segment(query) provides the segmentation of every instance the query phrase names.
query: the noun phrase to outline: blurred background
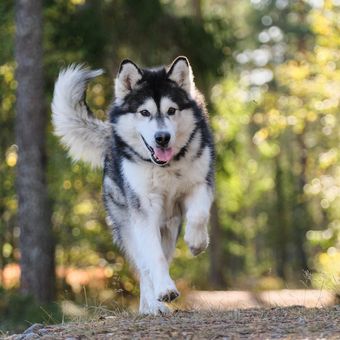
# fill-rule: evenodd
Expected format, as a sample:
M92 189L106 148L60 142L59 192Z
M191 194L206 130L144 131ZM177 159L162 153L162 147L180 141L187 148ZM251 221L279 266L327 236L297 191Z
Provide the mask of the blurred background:
M53 231L53 247L55 254L55 280L51 284L53 294L42 305L36 295L20 294L20 228L15 180L18 163L18 148L15 135L17 82L15 74L15 7L12 0L1 0L0 5L0 299L0 329L26 328L25 320L55 322L65 313L66 305L70 311L83 304L110 308L123 308L135 304L139 293L137 282L124 257L112 243L101 199L101 172L91 170L87 165L72 163L52 133L50 106L54 82L60 69L71 63L85 62L92 68L104 68L105 74L91 83L87 100L98 117L105 117L107 108L112 99L114 78L121 59L128 58L145 67L170 63L177 55L186 55L192 64L197 86L205 95L215 136L217 154L216 175L216 199L211 218L211 243L207 252L193 259L182 239L179 240L171 272L180 290L263 290L308 287L326 289L340 294L340 126L339 122L340 80L340 0L132 0L43 0L43 24L44 116L48 117L46 125L46 183L51 214L46 228Z

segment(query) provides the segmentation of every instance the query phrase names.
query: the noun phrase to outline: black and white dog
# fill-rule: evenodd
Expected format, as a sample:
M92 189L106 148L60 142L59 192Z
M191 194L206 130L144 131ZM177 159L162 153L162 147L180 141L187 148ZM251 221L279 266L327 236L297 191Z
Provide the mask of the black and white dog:
M94 118L85 101L85 92L88 81L103 72L99 70L95 71L79 66L72 66L60 72L55 88L52 106L55 133L59 136L73 158L89 162L94 166L104 167L103 188L103 195L108 217L107 222L113 228L114 241L121 247L137 270L140 278L140 314L154 314L170 312L164 303L174 300L179 294L174 283L169 274L169 267L180 231L182 222L186 224L184 239L194 256L198 254L208 247L209 238L207 229L214 188L214 152L212 136L207 121L207 114L203 98L195 87L192 70L186 57L178 57L170 66L151 69L142 69L130 60L124 60L121 64L115 83L115 99L109 113L109 120L103 121Z

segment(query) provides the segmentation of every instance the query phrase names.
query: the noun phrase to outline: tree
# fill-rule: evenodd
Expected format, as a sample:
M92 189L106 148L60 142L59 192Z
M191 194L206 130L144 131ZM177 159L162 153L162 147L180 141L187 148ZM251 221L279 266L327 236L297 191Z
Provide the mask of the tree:
M44 97L42 33L42 0L17 0L15 18L16 25L15 58L17 64L16 79L18 84L17 91L16 114L16 140L18 148L18 163L16 177L16 187L18 199L18 220L20 227L21 275L21 291L26 294L32 294L37 301L44 303L52 300L54 295L54 251L49 204L45 176L46 157L45 152L45 141L46 111L44 103Z

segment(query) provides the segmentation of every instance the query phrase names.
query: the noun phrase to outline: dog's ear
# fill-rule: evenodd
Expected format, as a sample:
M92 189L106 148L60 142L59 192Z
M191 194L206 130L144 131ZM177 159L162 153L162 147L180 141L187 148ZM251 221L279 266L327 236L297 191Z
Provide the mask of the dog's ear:
M193 73L190 64L188 60L185 56L178 56L172 63L168 70L167 75L169 79L175 82L189 94L189 95L193 96L195 91L195 86L193 78Z
M115 82L115 94L116 98L122 99L135 87L137 82L142 78L142 72L137 65L130 60L126 59L121 63Z

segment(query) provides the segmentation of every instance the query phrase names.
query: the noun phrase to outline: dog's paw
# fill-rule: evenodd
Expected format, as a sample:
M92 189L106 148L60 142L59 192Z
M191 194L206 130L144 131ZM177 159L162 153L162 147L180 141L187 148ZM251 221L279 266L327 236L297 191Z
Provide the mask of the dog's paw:
M179 293L173 281L170 279L166 284L160 285L155 290L155 295L158 301L166 302L170 302L177 298L179 295Z
M139 312L140 314L145 315L166 315L172 313L171 309L169 308L163 303L155 300L156 301L148 302L150 303L145 303L142 305L140 305Z
M158 295L158 301L169 302L173 301L174 300L179 296L179 291L178 293L177 289L170 289L172 290L168 290Z
M205 227L195 228L188 226L187 225L186 231L184 237L184 239L190 250L193 255L196 256L202 252L208 247L209 241L209 236L207 230Z

